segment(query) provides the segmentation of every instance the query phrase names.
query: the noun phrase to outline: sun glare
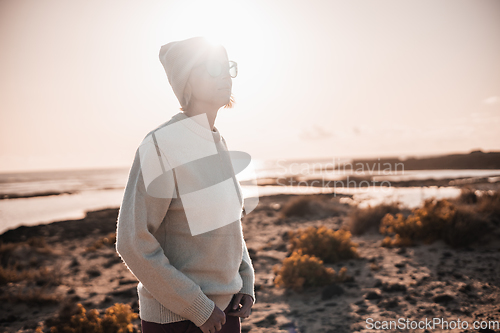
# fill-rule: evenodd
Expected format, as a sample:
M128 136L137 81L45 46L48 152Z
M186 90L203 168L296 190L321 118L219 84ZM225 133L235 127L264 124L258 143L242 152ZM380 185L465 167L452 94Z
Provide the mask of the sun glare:
M180 2L163 9L165 14L175 13L175 15L165 15L162 41L165 41L165 34L177 40L198 36L203 36L215 44L222 44L228 52L229 57L240 63L249 59L253 65L264 65L263 50L276 48L277 33L276 28L271 25L275 20L267 16L266 11L258 5L248 1L236 0L218 0L214 1L198 0L187 0ZM172 27L176 27L175 32L172 31Z
M186 15L180 15L183 17L189 17L189 23L184 25L184 33L194 36L197 35L205 37L214 44L223 44L228 50L238 45L238 39L247 37L253 24L247 20L248 15L252 15L251 13L253 9L249 4L242 1L228 1L226 0L212 1L192 0L183 2L186 11Z
M238 76L233 85L233 92L237 101L243 103L235 105L245 105L245 99L254 100L264 92L273 90L267 80L262 81L262 77L277 77L275 64L284 62L283 51L279 41L282 35L280 19L272 15L273 11L261 4L249 1L237 0L216 0L212 1L196 0L187 0L170 3L158 9L158 24L155 28L150 38L155 40L153 44L160 46L170 41L181 40L198 36L203 36L213 43L224 46L228 54L229 59L238 62ZM160 80L165 78L158 76Z

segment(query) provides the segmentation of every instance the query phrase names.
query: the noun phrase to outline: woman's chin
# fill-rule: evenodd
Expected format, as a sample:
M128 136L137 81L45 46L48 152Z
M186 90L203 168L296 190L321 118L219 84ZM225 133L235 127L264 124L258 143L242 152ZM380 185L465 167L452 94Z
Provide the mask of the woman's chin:
M228 97L226 98L221 100L222 107L223 106L224 106L230 103L231 102L230 97Z

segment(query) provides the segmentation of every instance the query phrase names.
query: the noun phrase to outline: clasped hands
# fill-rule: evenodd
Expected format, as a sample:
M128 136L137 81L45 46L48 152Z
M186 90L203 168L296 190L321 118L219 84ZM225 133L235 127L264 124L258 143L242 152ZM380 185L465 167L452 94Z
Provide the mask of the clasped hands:
M234 295L230 303L230 308L227 314L228 315L246 318L248 318L251 313L251 309L254 303L253 298L247 294L239 293ZM213 333L222 329L222 325L226 324L226 316L224 312L216 306L215 307L211 315L208 319L203 325L199 327L204 333Z
M232 300L230 304L231 306L229 312L228 310L228 315L241 317L248 318L251 313L251 309L254 303L253 298L247 294L239 293L234 295Z

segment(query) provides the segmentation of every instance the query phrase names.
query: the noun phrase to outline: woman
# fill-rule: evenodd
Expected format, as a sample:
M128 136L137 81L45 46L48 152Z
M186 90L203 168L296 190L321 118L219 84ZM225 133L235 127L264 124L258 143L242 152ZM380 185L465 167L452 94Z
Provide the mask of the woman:
M118 218L116 249L124 262L138 280L139 312L143 333L160 332L194 332L213 333L217 331L229 333L241 332L240 317L247 318L255 301L254 284L254 271L242 232L241 219L243 204L242 192L235 175L224 139L214 125L218 110L222 107L231 107L232 77L236 77L236 63L230 62L224 47L211 45L202 36L169 43L161 47L160 58L172 88L182 107L180 112L148 134L136 151Z

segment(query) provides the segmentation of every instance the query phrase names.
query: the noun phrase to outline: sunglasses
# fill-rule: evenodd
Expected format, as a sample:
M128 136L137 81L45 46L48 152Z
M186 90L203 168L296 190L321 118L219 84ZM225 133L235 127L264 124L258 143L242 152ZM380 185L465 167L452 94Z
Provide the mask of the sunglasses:
M237 76L238 72L237 63L234 61L228 61L228 63L222 63L218 61L214 60L207 60L205 63L208 73L213 77L217 77L222 74L223 70L227 72L228 70L231 77L234 78Z

